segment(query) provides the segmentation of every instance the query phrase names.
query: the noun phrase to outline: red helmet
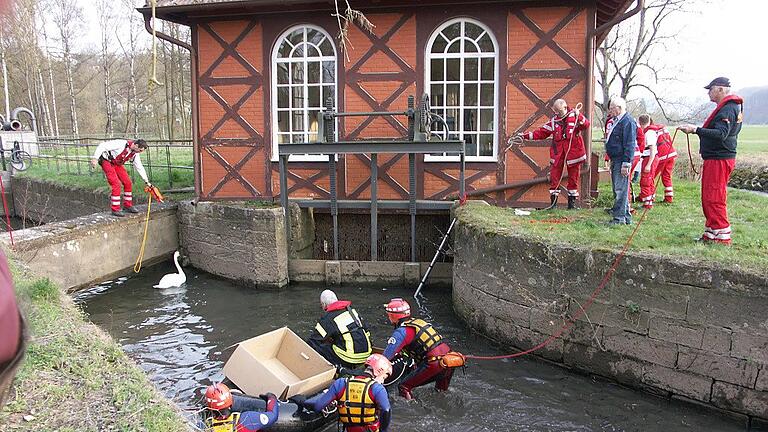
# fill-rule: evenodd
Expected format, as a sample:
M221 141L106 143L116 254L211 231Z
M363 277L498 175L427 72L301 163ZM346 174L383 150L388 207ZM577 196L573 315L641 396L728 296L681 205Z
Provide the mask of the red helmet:
M391 299L389 303L385 305L385 307L390 323L396 324L400 319L410 317L411 315L410 306L408 302L400 298Z
M209 409L216 410L223 410L231 407L233 403L233 398L230 389L225 384L217 383L207 387L205 394L206 404Z
M374 379L382 384L386 378L391 375L393 370L391 362L384 356L381 354L375 353L371 354L365 362L366 367L372 371Z

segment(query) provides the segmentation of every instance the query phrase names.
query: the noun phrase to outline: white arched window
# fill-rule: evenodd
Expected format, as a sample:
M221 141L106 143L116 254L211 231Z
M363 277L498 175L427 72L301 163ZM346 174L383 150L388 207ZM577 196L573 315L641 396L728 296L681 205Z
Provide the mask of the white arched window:
M315 142L317 138L317 115L322 110L328 97L332 98L334 109L337 105L336 84L337 71L336 50L332 38L322 29L307 24L291 28L278 38L272 56L272 139L273 145L272 160L278 160L277 145L284 143L300 143ZM307 155L305 156L292 156L290 160L328 160L325 156Z
M437 29L427 43L425 87L430 96L432 111L444 118L451 132L451 138L465 139L467 161L493 161L497 160L498 126L497 122L498 114L498 44L488 28L475 20L460 18L447 22ZM457 157L437 154L424 156L426 161L455 160ZM440 125L437 130L442 131L444 126Z

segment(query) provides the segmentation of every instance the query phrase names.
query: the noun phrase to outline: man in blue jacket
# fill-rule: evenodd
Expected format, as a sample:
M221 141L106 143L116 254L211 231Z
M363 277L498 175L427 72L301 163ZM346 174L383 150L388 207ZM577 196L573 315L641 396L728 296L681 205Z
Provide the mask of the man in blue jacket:
M613 119L608 126L606 145L606 153L610 157L612 185L615 201L611 210L612 220L608 223L612 225L631 224L630 204L628 194L631 166L637 142L637 123L626 111L626 101L619 97L613 97L610 103L609 114Z

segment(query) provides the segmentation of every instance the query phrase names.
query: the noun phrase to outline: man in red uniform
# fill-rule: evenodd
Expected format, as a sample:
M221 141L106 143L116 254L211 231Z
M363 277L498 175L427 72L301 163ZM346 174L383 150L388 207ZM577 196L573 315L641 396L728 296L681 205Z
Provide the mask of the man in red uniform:
M581 132L590 127L590 121L576 109L572 110L568 108L566 101L562 99L558 99L553 103L552 110L557 114L537 130L518 134L521 138L529 140L542 140L552 136L552 144L550 148L550 161L551 165L550 184L551 205L555 204L559 195L562 173L563 169L567 166L568 179L567 183L568 195L568 209L574 209L576 201L579 196L580 167L586 159L586 154Z
M111 208L113 216L120 217L125 216L120 207L121 183L124 189L123 198L123 208L130 213L139 213L133 206L132 195L132 182L124 167L125 162L132 162L136 171L146 184L151 186L144 168L138 155L149 147L144 140L140 139L134 141L118 139L103 142L96 147L90 164L95 168L100 165L112 190L111 197Z
M638 126L642 129L644 136L644 149L642 155L641 175L640 182L641 191L639 199L643 203L643 207L647 209L651 209L654 203L656 190L655 183L656 172L658 165L657 146L660 136L660 131L663 131L663 125L660 129L657 125L651 125L651 119L649 115L643 114L638 117Z
M704 234L699 240L731 245L731 228L727 212L727 184L735 165L737 138L742 126L743 110L743 98L730 94L730 81L724 77L718 77L705 87L712 102L717 104L716 108L709 116L701 127L690 124L682 125L678 127L682 132L698 134L700 142L700 151L703 161L701 195L703 212L706 220Z
M672 178L675 161L677 154L672 138L665 125L659 124L655 124L652 119L648 118L649 124L643 126L646 133L646 140L648 140L648 134L651 130L655 132L656 146L656 158L658 162L653 180L654 186L657 179L661 175L661 180L665 190L664 195L664 203L673 203L674 192ZM639 116L641 124L645 116ZM655 196L655 185L654 187L653 193Z

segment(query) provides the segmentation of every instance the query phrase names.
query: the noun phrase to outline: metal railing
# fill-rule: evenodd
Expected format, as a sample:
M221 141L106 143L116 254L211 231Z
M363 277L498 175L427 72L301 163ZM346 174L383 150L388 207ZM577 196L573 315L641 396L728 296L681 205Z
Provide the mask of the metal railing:
M104 140L95 138L71 138L39 137L36 142L19 142L20 147L30 153L33 158L33 165L44 166L46 171L86 176L101 175L101 170L93 170L90 163L97 145ZM192 140L168 140L146 139L149 148L141 154L142 162L151 183L167 184L168 189L173 189L175 181L177 186L193 186L180 179L174 173L185 172L194 173ZM128 164L133 175L133 164ZM5 143L6 147L14 143Z

